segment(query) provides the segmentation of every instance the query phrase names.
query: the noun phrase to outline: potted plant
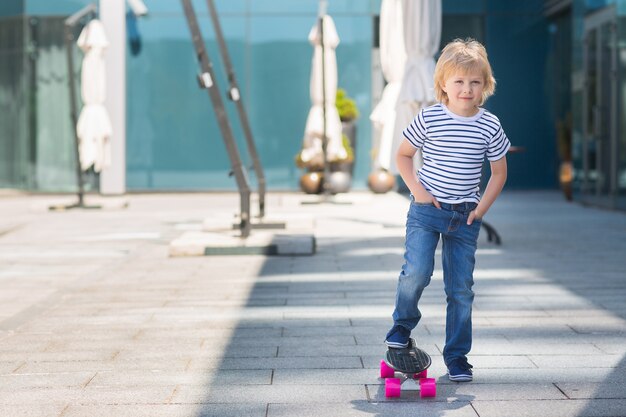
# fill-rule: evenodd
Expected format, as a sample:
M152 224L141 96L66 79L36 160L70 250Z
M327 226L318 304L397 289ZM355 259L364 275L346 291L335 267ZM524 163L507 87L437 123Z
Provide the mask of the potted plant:
M336 97L336 106L342 125L342 145L345 151L345 156L340 159L332 159L327 161L329 165L330 175L327 181L327 190L334 194L350 191L354 160L354 149L356 132L356 128L354 122L359 115L355 101L348 97L344 89L338 89ZM311 153L307 153L307 158L303 159L304 149L295 156L295 163L297 167L307 171L300 177L300 186L303 191L310 194L316 194L322 191L324 179L324 156L316 154L311 158Z
M346 158L333 160L329 161L330 175L328 182L329 191L334 194L339 193L343 193L349 191L351 184L352 172L351 174L354 157L354 151L350 145L348 137L344 134L342 137L342 143L347 154ZM306 162L302 161L302 154L301 152L296 155L295 160L296 166L307 171L300 177L300 186L302 190L308 194L318 194L322 192L324 168L323 161L317 158L314 158Z

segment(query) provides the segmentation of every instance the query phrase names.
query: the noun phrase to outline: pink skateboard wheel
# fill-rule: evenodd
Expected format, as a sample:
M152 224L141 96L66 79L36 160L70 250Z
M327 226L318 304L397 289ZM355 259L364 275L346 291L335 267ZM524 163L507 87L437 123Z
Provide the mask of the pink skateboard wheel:
M436 397L436 380L433 378L425 378L419 380L420 388L420 397L424 398L429 397Z
M394 370L387 365L383 360L381 360L380 367L380 377L383 378L390 378L394 376Z
M401 393L401 380L397 378L390 378L385 380L385 396L389 398L390 397L400 397Z

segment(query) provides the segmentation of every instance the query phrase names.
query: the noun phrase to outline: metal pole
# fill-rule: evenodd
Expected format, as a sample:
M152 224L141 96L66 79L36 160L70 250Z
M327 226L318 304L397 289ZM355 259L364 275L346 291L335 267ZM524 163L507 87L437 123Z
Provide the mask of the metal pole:
M241 219L240 228L243 238L248 237L251 229L250 218L250 189L248 180L226 112L219 90L217 87L212 65L207 52L198 23L195 11L190 0L181 0L184 8L185 14L191 33L193 42L201 69L201 73L198 78L202 87L207 89L216 114L218 123L230 160L232 169L236 180L240 195L240 204L241 208L240 221Z
M259 158L246 112L240 95L240 91L236 79L234 70L224 38L216 8L213 0L207 0L208 7L217 39L223 62L229 82L229 99L235 102L241 124L243 129L248 151L251 157L258 183L259 205L260 218L264 218L265 209L266 181L261 163Z
M321 45L322 82L323 114L323 128L322 145L324 169L323 174L322 191L326 199L329 193L329 186L330 168L327 153L328 138L327 135L327 114L326 103L327 99L326 94L326 77L325 54L324 20L324 16L326 15L326 0L320 0L319 13L319 26Z

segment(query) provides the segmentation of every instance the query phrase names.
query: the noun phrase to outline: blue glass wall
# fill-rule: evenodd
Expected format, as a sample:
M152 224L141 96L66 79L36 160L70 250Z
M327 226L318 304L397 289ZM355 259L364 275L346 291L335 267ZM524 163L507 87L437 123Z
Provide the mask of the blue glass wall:
M46 16L47 15L70 15L78 11L90 3L98 3L98 0L23 0L25 7L24 13L28 15Z
M128 54L127 182L129 189L235 189L235 181L227 175L230 165L211 104L206 91L199 89L195 78L198 68L188 28L179 1L155 0L150 3L149 18L129 21L129 35L133 45ZM307 39L310 29L316 22L318 1L243 0L235 1L216 1L225 36L269 186L273 189L296 189L301 171L295 166L294 159L301 147L305 123L310 106L309 85L312 48ZM358 122L355 177L355 185L363 187L369 170L370 124L368 116L371 110L371 73L372 17L378 10L379 2L346 0L330 2L329 13L334 18L341 42L337 50L339 85L355 98L362 114ZM194 1L207 47L218 76L217 82L223 92L227 84L205 1ZM227 101L229 118L241 152L250 166L234 105Z
M508 155L509 174L507 184L508 188L533 188L556 187L558 182L558 167L559 163L554 119L555 115L551 113L548 80L547 62L549 54L548 43L548 24L542 13L542 1L512 2L500 2L493 0L489 2L489 14L487 18L486 42L498 83L496 95L489 100L487 107L498 115L513 145L525 147L524 153ZM514 3L516 8L497 7L502 3Z

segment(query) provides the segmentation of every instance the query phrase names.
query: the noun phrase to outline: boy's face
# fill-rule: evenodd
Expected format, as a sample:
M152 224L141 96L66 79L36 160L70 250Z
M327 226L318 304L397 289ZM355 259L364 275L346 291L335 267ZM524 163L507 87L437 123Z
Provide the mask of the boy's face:
M484 76L480 73L474 72L466 73L453 73L446 79L445 84L441 87L448 97L448 101L447 106L451 111L460 116L469 117L476 114L482 98L482 95L485 84Z

